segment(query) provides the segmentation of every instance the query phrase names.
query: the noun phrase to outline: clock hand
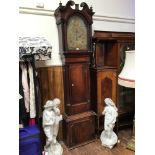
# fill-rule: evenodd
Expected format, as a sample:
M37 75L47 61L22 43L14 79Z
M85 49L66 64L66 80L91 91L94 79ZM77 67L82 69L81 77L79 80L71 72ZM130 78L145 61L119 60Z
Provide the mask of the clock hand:
M76 42L77 40L77 29L76 31Z

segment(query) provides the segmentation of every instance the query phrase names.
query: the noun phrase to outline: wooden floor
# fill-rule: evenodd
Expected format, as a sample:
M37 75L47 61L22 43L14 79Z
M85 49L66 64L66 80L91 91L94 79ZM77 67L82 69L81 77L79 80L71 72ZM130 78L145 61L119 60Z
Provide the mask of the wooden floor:
M118 136L118 137L120 141L121 142L117 144L114 148L110 150L111 149L106 148L103 146L101 146L101 143L99 139L96 139L95 141L83 146L70 150L63 144L62 143L63 149L63 155L135 155L135 152L130 150L126 148L126 145L132 134L132 130L130 129L125 129L127 130L123 130L119 131Z

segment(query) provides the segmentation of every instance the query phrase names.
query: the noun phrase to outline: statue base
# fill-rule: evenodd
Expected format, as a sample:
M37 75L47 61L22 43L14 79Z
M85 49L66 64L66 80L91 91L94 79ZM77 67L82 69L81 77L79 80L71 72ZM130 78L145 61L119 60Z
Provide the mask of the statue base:
M45 155L62 155L63 151L63 150L62 146L58 143L54 144L50 144L52 145L45 151Z
M107 135L107 131L103 130L105 131L102 131L100 138L103 146L107 147L108 148L112 149L115 144L117 143L118 139L116 134L112 131L112 132L109 137L108 133Z

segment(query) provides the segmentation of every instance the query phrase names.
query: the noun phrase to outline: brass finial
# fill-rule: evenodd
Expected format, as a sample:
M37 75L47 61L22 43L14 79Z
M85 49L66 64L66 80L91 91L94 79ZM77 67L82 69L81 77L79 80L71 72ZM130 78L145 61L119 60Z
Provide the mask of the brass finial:
M62 6L62 4L60 0L59 6Z

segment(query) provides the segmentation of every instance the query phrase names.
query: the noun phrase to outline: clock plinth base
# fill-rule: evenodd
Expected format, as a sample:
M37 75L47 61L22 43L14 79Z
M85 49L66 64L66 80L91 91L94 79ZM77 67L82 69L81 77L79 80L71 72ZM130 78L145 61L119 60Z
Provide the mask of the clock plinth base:
M83 145L95 139L95 113L93 112L86 112L78 114L69 116L65 116L63 123L64 133L64 142L66 143L67 147L72 148L81 145Z

